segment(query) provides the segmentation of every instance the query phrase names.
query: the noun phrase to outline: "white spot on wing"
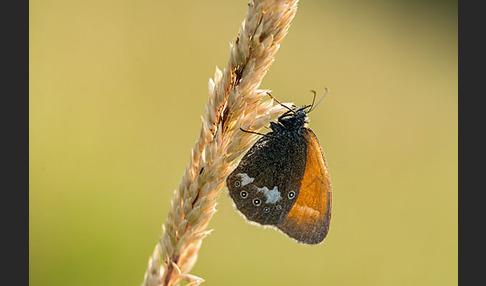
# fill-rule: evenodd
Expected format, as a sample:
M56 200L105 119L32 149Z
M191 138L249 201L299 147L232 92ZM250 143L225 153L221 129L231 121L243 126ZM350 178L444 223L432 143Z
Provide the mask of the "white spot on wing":
M237 174L241 179L241 186L244 186L254 181L254 178L250 178L246 173L241 173Z
M257 188L258 192L264 192L264 194L266 198L266 203L274 204L281 199L281 194L279 190L278 192L278 187L276 186L271 190L264 186L263 188Z

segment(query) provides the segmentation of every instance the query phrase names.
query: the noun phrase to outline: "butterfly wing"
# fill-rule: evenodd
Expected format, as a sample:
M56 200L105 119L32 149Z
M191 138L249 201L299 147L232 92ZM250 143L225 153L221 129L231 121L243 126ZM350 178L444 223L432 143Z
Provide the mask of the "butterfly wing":
M328 233L331 214L331 208L332 192L330 176L327 165L326 160L316 136L310 129L306 128L303 134L307 147L305 171L301 183L300 192L296 202L284 220L277 227L289 236L303 243L310 244L316 244L322 242Z
M301 182L304 175L306 150L304 137L291 138L280 133L269 132L255 143L241 160L239 166L227 177L227 185L229 193L237 208L249 220L264 225L277 225L283 222L298 197Z

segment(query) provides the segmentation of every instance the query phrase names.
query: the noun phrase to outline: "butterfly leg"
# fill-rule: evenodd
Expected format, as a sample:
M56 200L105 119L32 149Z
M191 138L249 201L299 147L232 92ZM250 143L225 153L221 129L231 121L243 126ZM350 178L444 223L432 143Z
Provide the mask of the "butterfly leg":
M267 135L262 133L252 131L246 130L240 127L240 130L246 133L250 133L259 135L263 136Z

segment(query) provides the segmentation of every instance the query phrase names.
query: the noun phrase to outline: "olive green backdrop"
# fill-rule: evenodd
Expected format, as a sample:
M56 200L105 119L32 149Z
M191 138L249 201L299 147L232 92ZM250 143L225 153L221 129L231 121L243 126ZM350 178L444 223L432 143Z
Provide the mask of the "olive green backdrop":
M261 87L271 89L278 99L302 105L311 103L313 88L321 95L327 86L331 91L318 108L310 114L310 126L318 136L328 160L333 186L333 208L330 232L323 244L316 246L299 245L279 232L250 225L234 209L225 188L218 202L217 211L210 224L214 231L203 243L193 273L204 278L209 285L457 285L457 149L458 143L457 96L457 1L335 1L301 0L295 19ZM189 160L190 150L199 134L200 120L207 97L207 83L217 66L223 69L228 58L229 42L233 41L247 10L247 0L220 1L106 0L99 1L31 0L30 5L30 175L29 276L31 285L139 285L165 220L173 193Z

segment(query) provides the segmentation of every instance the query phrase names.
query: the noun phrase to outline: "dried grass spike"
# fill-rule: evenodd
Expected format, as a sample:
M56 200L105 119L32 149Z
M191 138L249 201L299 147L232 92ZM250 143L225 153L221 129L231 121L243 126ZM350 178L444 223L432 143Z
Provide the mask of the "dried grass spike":
M198 285L205 280L189 273L197 259L197 254L203 240L210 232L206 230L210 220L216 211L216 201L224 185L225 180L237 158L243 154L255 140L256 136L239 131L240 126L250 127L257 131L284 110L282 106L272 105L273 101L261 102L267 91L258 89L271 64L297 10L297 0L255 0L249 2L247 15L241 25L235 42L230 45L228 65L223 71L216 68L214 78L209 80L208 87L209 95L202 119L201 131L191 153L189 163L175 192L167 218L162 230L161 238L149 260L148 267L142 285L175 285L182 279L189 281L189 285Z

